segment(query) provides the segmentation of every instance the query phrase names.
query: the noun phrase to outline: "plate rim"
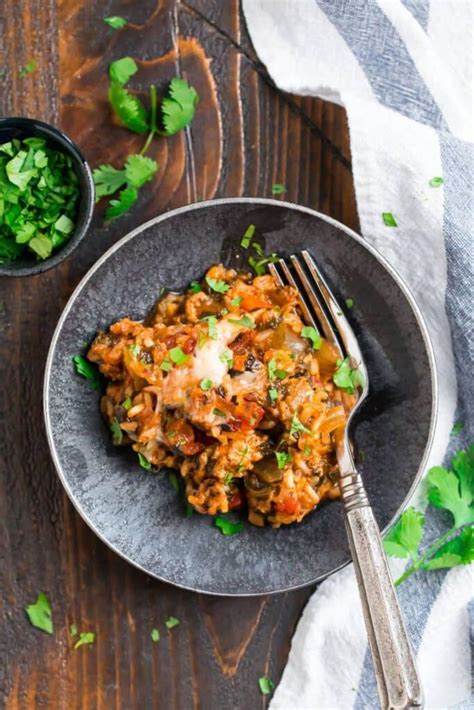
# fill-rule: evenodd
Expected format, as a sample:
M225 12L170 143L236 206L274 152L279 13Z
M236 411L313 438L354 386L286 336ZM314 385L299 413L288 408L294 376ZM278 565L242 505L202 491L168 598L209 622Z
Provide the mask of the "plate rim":
M48 351L45 367L43 387L43 411L47 440L52 460L57 474L71 503L80 516L97 537L112 551L134 567L161 582L189 591L216 597L251 597L280 594L318 584L352 563L351 558L329 572L299 584L289 586L282 589L240 593L211 591L171 581L149 570L122 552L102 534L85 514L69 485L61 465L54 441L50 419L49 404L49 396L52 365L57 343L64 323L77 297L93 275L109 258L125 244L147 229L161 222L187 212L220 205L245 204L283 207L308 214L329 223L363 246L384 268L400 288L414 315L423 339L429 362L432 393L431 400L430 426L422 458L411 485L402 502L387 525L380 531L382 535L391 528L413 495L420 481L432 448L438 419L439 401L439 389L436 359L430 335L423 315L407 284L398 272L375 247L367 242L355 231L331 217L311 208L287 201L255 197L231 197L213 199L182 206L151 218L126 234L105 251L83 276L71 294L61 314L54 331Z

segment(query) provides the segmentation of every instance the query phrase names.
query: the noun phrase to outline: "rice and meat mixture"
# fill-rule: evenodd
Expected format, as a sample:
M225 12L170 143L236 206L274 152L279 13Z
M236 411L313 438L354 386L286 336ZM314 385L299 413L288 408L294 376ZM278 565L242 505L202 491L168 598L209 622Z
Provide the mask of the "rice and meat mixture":
M101 402L101 411L109 424L116 444L129 445L153 466L178 468L183 479L187 501L199 512L212 515L246 507L250 523L261 526L267 523L274 527L300 521L322 501L339 497L338 470L335 454L335 431L341 432L354 397L338 389L332 379L337 367L337 354L333 347L302 321L296 291L291 287L280 287L271 275L257 276L225 269L222 265L212 266L201 283L193 282L184 294L168 294L160 299L151 316L141 323L124 318L97 335L88 353L89 360L97 364L109 383Z

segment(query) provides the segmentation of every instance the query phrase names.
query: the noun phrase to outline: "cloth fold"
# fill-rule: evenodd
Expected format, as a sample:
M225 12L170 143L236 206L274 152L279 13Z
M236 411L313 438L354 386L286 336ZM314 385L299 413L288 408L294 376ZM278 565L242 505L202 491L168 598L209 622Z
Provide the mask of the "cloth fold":
M473 441L473 323L474 263L472 251L474 149L473 144L473 4L468 0L243 0L244 15L255 49L278 87L293 94L318 96L345 106L348 118L355 189L362 235L387 258L408 284L425 317L435 351L439 384L439 406L435 440L427 467L449 460L454 450ZM352 566L336 574L319 586L306 608L294 636L288 664L271 703L272 710L305 710L309 708L377 708L376 686ZM474 583L472 567L415 574L400 588L400 598L417 655L428 708L471 707L470 600ZM434 537L445 526L431 511L427 523ZM464 421L463 433L454 441L450 434L454 419ZM387 227L382 220L383 211L394 214L399 227ZM432 177L443 177L444 186L436 188L428 184ZM412 505L422 505L416 493Z

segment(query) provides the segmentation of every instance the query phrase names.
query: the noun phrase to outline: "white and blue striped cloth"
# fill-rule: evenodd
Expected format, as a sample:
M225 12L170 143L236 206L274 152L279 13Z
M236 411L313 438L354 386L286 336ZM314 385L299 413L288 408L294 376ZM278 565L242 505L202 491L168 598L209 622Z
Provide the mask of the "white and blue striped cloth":
M415 295L427 321L436 354L440 388L439 418L429 466L449 460L454 450L473 440L474 375L472 365L473 260L472 249L473 209L473 5L471 0L242 0L245 16L254 47L278 87L294 94L318 96L345 106L348 116L356 196L362 235L396 267ZM353 569L349 567L322 583L307 606L293 639L289 660L271 704L272 710L375 708L379 705ZM400 598L417 656L428 708L474 707L471 691L471 649L473 566L413 575L400 589ZM433 536L446 529L439 516L430 513L427 523ZM391 229L383 224L381 212L393 212L399 226ZM454 420L464 421L463 433L453 441L449 434ZM435 176L444 177L444 187L431 188L428 181ZM401 561L395 561L394 574L399 574Z

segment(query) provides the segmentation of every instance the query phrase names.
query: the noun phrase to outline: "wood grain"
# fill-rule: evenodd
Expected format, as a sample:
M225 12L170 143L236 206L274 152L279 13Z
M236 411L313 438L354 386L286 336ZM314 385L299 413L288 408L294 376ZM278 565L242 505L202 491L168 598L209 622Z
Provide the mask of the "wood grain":
M122 561L94 536L68 502L50 462L42 420L42 378L49 341L62 308L81 276L111 244L147 218L197 199L237 195L270 196L273 182L287 185L286 199L317 208L358 229L344 110L319 100L288 95L278 90L254 53L238 0L139 1L3 0L0 10L0 66L7 70L0 87L0 115L26 115L57 123L78 143L93 166L106 161L120 166L127 154L141 146L141 138L126 131L113 119L106 101L108 63L124 55L135 57L140 69L130 84L146 101L150 82L162 92L173 75L183 75L197 88L201 102L190 129L169 139L156 138L150 153L161 165L155 180L141 192L139 204L120 221L105 227L99 205L90 233L69 261L38 277L0 280L0 370L3 384L1 400L0 557L1 608L0 653L0 706L12 710L39 708L103 710L211 708L221 710L265 707L266 701L258 691L258 677L269 674L277 683L285 665L293 630L311 589L276 596L247 599L219 599L193 594L153 580ZM55 633L53 638L30 627L22 611L42 589L52 599ZM67 631L70 624L97 632L97 644L74 651ZM114 14L129 17L129 25L118 33L107 27L101 18ZM35 73L21 80L18 69L33 57L39 65ZM177 616L182 624L168 632L163 623L169 615ZM149 633L154 626L161 630L161 642L153 644Z

